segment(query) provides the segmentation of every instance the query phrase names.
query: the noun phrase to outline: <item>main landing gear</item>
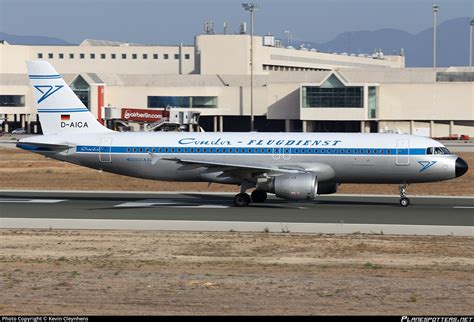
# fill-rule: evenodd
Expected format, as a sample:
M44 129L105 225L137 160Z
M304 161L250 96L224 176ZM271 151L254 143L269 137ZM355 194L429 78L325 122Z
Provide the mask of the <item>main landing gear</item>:
M240 193L234 196L234 204L238 207L244 207L248 206L251 200L250 196L246 193Z
M399 202L401 207L406 207L410 205L410 199L406 197L407 193L406 192L407 184L400 184L399 191L400 189L400 200Z
M235 195L234 200L234 204L239 207L243 207L248 206L251 201L253 202L260 203L264 202L267 198L267 194L265 191L259 190L254 190L251 194L251 196L244 192L238 193L240 194Z

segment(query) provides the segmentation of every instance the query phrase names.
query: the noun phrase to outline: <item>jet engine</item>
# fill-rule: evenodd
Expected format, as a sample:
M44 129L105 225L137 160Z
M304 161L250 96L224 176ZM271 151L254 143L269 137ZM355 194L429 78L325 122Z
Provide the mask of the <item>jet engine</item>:
M269 182L257 185L257 189L272 193L275 193L276 197L292 200L308 200L313 199L316 197L318 186L316 175L307 173L305 174L287 174L274 177Z

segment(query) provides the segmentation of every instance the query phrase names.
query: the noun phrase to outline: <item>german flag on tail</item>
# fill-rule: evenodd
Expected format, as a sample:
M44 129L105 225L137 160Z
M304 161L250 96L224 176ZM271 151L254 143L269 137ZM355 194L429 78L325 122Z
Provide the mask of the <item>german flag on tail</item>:
M68 121L70 120L70 116L68 113L67 115L63 114L61 116L61 121Z

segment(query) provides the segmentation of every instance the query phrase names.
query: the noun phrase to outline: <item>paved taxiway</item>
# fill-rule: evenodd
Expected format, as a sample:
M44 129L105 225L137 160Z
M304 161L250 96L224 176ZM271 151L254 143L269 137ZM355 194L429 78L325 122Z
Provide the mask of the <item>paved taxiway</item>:
M464 197L411 197L412 205L406 208L399 207L397 196L374 196L342 195L323 196L312 202L290 202L271 197L264 203L253 204L246 208L233 207L232 194L173 193L71 192L26 192L0 191L0 228L128 229L161 230L248 231L260 231L264 230L277 231L331 233L382 233L474 236L474 198Z

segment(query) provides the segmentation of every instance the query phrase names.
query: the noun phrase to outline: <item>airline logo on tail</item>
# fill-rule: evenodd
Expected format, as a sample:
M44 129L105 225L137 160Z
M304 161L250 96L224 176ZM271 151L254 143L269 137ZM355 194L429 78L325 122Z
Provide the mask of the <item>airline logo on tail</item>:
M65 86L61 85L54 85L54 90L52 85L36 85L34 86L42 95L37 102L38 104L45 100L45 99L49 97Z

